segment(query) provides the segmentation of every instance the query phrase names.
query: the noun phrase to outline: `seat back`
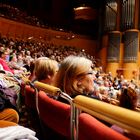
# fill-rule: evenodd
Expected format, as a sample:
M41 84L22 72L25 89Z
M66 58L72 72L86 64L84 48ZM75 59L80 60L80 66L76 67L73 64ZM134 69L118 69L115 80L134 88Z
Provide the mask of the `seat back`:
M64 136L69 137L70 135L70 105L66 104L48 97L44 91L39 91L38 96L38 106L39 114L40 118L43 122L46 125L50 128L57 132L58 133Z
M30 88L30 85L26 85L25 88L25 105L30 108L32 109L36 109L36 99L35 88L34 90L31 86Z
M101 122L90 115L86 113L81 113L79 116L79 129L78 127L79 131L78 140L98 140L96 139L101 140L128 140L128 138L117 132L113 130L107 126L105 125Z

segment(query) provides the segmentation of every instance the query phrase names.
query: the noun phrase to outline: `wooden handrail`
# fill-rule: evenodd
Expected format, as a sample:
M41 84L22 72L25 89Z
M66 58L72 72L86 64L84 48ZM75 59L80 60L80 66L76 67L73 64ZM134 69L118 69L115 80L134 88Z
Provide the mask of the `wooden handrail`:
M44 83L37 81L36 80L33 84L27 77L22 77L22 81L26 84L31 84L31 85L35 87L33 88L36 88L50 94L50 95L54 96L58 96L61 92L62 91L58 88Z
M106 103L95 99L86 97L81 95L79 95L75 97L73 101L74 101L74 103L77 108L82 110L98 118L106 121L112 124L115 124L119 126L127 131L129 131L134 134L138 136L140 136L140 113L117 106Z
M57 96L61 93L61 90L59 88L46 84L41 82L35 81L34 84L34 86L38 89L50 94L50 95Z

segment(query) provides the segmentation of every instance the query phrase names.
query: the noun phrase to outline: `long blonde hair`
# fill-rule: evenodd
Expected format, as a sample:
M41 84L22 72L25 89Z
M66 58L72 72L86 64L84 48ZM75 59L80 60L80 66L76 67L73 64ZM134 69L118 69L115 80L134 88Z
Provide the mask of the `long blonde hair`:
M54 81L54 86L58 87L59 88L63 91L70 95L71 96L73 94L79 94L83 93L83 90L78 88L76 82L75 84L76 79L83 75L87 73L91 67L92 63L92 61L84 57L74 56L69 56L65 58L61 63L59 69L59 71L58 71Z

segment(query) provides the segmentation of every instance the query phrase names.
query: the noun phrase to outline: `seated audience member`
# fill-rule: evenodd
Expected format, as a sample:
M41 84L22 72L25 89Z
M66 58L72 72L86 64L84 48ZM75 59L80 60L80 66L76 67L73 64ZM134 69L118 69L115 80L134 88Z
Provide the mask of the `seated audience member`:
M94 88L93 79L94 81L93 71L91 67L92 65L92 61L84 57L73 56L69 56L65 58L60 65L59 69L56 75L54 82L54 86L55 86L61 89L61 90L69 95L73 98L77 95L82 94L88 96L94 95Z
M38 58L35 63L35 69L34 69L36 80L37 80L44 83L51 84L57 71L58 71L58 65L57 61L53 60L43 57L39 58Z
M120 103L119 106L129 109L134 110L136 110L138 99L138 97L136 91L130 87L122 89L121 94L119 98L121 99L119 99Z
M30 64L29 71L30 73L28 78L30 81L34 81L35 79L35 75L34 71L35 65L35 60L33 60L33 62L32 60Z
M0 51L0 64L4 71L5 71L11 74L14 74L14 70L9 68L8 63L7 65L6 58L7 56L6 51Z
M136 91L130 87L129 87L122 89L119 99L119 106L122 107L127 108L125 109L130 109L135 111L139 111L135 108L137 107L137 103L138 99ZM117 125L113 125L111 128L121 133L122 133L132 139L139 140L140 138L140 137L133 134L129 132L125 132L125 130L124 130L118 126Z
M14 54L11 58L10 62L9 63L9 67L15 70L18 70L20 72L25 72L26 70L26 68L22 67L17 64L17 56L15 55Z

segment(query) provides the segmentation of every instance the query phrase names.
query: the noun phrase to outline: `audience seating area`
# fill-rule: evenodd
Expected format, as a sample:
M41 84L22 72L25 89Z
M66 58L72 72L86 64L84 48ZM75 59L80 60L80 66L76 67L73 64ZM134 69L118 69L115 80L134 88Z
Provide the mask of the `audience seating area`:
M25 86L25 92L26 90L25 95L25 104L28 108L32 109L36 109L36 103L35 98L36 100L35 94L35 90L31 87L28 85Z
M108 140L127 140L132 139L136 140L140 139L140 113L138 112L112 105L118 103L117 97L120 93L115 89L122 89L118 86L135 86L135 90L140 90L137 85L135 80L127 81L121 76L115 81L111 75L103 73L102 67L95 67L94 71L96 78L96 84L99 89L100 93L102 92L102 101L105 101L109 103L102 102L92 98L90 98L80 95L76 96L73 100L68 94L62 92L59 88L55 87L35 81L34 84L27 79L22 77L22 83L16 82L21 80L19 75L22 73L29 72L30 70L29 66L33 61L40 57L47 57L60 62L66 57L70 55L83 56L89 58L93 63L93 67L101 64L100 60L95 61L94 57L86 53L86 50L78 48L71 46L54 44L49 41L47 42L43 42L40 36L40 40L36 40L34 37L30 36L26 40L17 38L5 37L0 32L0 47L2 55L7 56L4 64L8 64L10 68L16 70L12 74L14 73L15 75L8 76L6 75L7 69L1 69L1 78L3 78L5 73L8 83L9 82L13 81L13 85L8 87L15 87L14 91L20 89L21 89L20 95L22 95L18 97L22 97L24 103L19 105L24 106L26 111L25 112L28 125L26 127L33 129L37 133L37 137L41 140ZM25 14L27 13L22 13L17 9L13 7L1 4L0 5L0 9L1 11L0 16L4 17L27 24L35 25L39 27L48 28L52 28L38 19L34 17L30 17ZM123 133L115 130L113 126L116 126L121 129ZM60 97L69 104L58 101L58 97ZM17 68L12 67L15 63L19 64ZM110 85L114 89L104 89ZM16 62L11 62L15 55ZM16 16L11 17L11 12L13 12ZM19 106L19 111L22 117L22 112ZM107 96L104 95L106 91L109 91ZM118 84L120 80L122 83ZM101 87L104 87L103 91Z
M105 103L101 102L96 104L100 106L98 107L103 107L100 111L96 113L97 109L99 109L100 108L95 109L96 106L88 106L86 109L86 105L88 105L88 102L87 97L82 97L82 102L79 100L81 100L81 96L76 98L72 101L74 106L76 107L74 110L71 110L71 105L66 104L56 100L50 97L63 94L60 90L60 94L54 93L59 91L56 87L56 89L51 86L43 84L43 85L37 83L33 86L35 86L35 88L43 89L38 92L37 100L38 112L41 126L43 134L45 140L47 134L47 139L54 139L54 140L59 138L63 140L71 140L69 139L76 140L85 140L90 139L90 140L94 139L107 140L128 140L129 138L118 132L114 130L110 127L104 124L101 120L102 117L103 121L112 122L116 122L115 116L114 112L108 111L108 117L110 116L110 119L105 119L103 118L108 118L104 114L100 114L103 109L104 108L103 105L108 103ZM140 114L136 112L130 111L130 115L124 123L124 127L126 125L125 122L129 121L130 123L130 127L131 128L127 127L127 130L131 132L131 129L133 134L139 135L140 134L140 130L139 126L140 122L139 120L134 118L133 115L137 116L138 119L140 116ZM122 120L124 116L120 114L119 115L119 110L117 108L117 120L118 122ZM81 113L76 116L76 113L73 117L71 114L71 111L75 112L75 109L78 111L80 108L81 112ZM30 90L29 86L25 86L25 90L26 94L25 95L30 91L32 92L32 90ZM34 96L27 96L28 100L32 102L34 100ZM118 106L114 106L110 104L108 104L109 109L113 106L113 110L114 109ZM75 125L71 129L71 119L73 120ZM120 126L121 126L123 130L123 121ZM126 112L129 111L126 109L122 109ZM45 92L47 92L48 91L47 95ZM95 99L91 99L89 100L93 100ZM119 126L119 122L117 125ZM84 113L82 111L83 109ZM40 88L38 87L41 86ZM51 93L52 90L52 95ZM84 101L85 98L85 103ZM95 117L94 115L95 112Z

